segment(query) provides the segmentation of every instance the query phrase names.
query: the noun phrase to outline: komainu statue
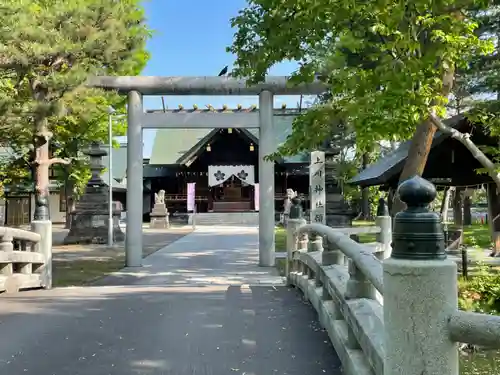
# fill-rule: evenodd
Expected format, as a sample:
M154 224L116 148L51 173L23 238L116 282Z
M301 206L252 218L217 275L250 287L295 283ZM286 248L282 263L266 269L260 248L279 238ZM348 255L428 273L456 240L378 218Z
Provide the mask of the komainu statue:
M288 220L292 203L292 198L293 200L297 196L297 192L290 188L286 190L286 197L283 204L283 224L286 228Z
M155 204L165 204L165 191L163 190L161 190L157 193L155 193Z

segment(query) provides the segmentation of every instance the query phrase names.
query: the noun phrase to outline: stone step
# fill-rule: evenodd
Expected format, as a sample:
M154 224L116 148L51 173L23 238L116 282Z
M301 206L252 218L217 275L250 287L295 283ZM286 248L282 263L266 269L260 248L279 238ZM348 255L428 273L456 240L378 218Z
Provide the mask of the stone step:
M226 213L200 213L196 214L195 224L200 226L221 225L253 225L251 226L258 225L258 212L230 212ZM189 224L193 224L193 215L189 215Z

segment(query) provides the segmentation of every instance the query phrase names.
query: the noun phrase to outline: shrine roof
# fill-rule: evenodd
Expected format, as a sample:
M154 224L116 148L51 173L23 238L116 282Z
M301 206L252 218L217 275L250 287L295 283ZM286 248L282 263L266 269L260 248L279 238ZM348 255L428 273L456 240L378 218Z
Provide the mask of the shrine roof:
M126 185L117 181L114 177L112 180L112 186L113 190L118 191L126 191L127 189ZM109 173L106 171L104 171L101 175L101 179L102 179L106 186L108 186Z
M126 177L127 163L127 144L121 144L119 148L112 148L112 171L114 179L120 180ZM108 160L109 156L103 156L102 161L103 165L107 168L108 164ZM108 151L107 145L102 147Z
M369 166L349 181L350 184L364 186L372 186L396 184L406 161L410 147L412 141L408 141L401 144L399 148L392 152L375 163ZM468 151L457 141L450 139L450 135L437 131L433 138L433 142L431 146L431 153L423 175L426 179L426 173L431 170L435 174L437 170L443 175L452 175L451 171L445 168L453 169L447 158L442 158L453 152L451 149L466 155L467 160L471 160L470 165L474 165L475 161ZM448 125L459 130L470 131L471 125L469 121L462 115L457 115L443 121ZM469 179L473 177L475 181L483 180L487 180L488 176L477 176L474 171L467 171ZM478 128L478 130L474 132L473 137L482 137L478 144L486 138ZM438 151L436 147L445 142L450 149ZM440 154L441 159L434 160L431 156ZM465 176L465 171L460 172Z
M181 164L185 155L191 152L198 146L209 140L210 136L214 129L168 129L162 128L157 130L149 163L155 165L172 165ZM275 133L275 143L277 146L285 142L286 138L292 131L292 127L293 119L301 112L297 109L287 109L284 106L280 109L275 109L275 117L274 121ZM303 154L295 156L283 158L285 163L307 163L309 160L309 154ZM249 111L254 112L259 111L255 106L250 109L225 109L217 110L213 109L201 111L209 111L226 112L230 111L237 112ZM258 146L259 133L259 129L244 129L252 136ZM200 112L197 108L196 110L189 110L193 113ZM174 109L172 112L179 111Z

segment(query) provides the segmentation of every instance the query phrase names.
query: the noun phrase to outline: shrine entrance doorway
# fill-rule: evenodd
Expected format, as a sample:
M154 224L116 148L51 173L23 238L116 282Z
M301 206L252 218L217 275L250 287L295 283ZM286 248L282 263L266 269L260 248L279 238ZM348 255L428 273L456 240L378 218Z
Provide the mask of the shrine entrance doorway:
M211 191L211 204L209 207L209 212L246 212L255 210L255 189L254 166L250 165L232 165L228 166L209 166L209 184Z

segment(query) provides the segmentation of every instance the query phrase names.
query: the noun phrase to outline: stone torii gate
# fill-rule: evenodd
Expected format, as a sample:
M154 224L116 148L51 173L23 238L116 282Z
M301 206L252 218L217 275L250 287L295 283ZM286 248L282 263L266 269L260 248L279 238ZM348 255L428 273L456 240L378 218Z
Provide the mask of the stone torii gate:
M228 77L175 77L131 76L115 77L94 77L88 82L88 86L108 90L115 90L128 96L127 199L126 266L139 268L142 264L143 171L143 144L142 129L158 128L259 128L259 185L260 191L259 210L259 266L274 266L275 250L274 163L263 159L276 150L275 139L273 135L273 95L317 95L323 93L326 89L325 85L318 81L306 84L292 86L288 83L289 77L284 76L274 77L267 77L263 83L251 86L246 85L246 81ZM217 113L213 112L193 113L182 112L168 113L144 113L142 99L143 95L259 95L259 113Z

